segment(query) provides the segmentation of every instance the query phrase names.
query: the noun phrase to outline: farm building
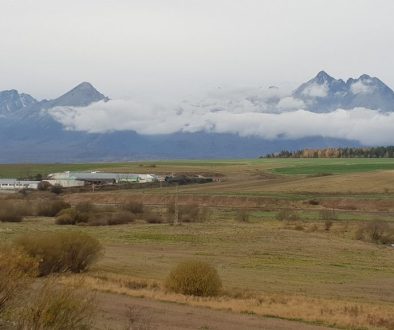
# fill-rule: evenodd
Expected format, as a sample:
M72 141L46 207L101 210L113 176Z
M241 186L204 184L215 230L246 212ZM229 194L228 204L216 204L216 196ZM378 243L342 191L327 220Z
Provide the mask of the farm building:
M98 184L96 185L105 184L128 183L142 183L158 181L157 177L155 175L147 174L138 174L116 173L94 172L75 172L65 171L67 172L55 173L48 175L47 181L52 184L52 182L58 182L58 184L64 187L79 186L86 184Z
M38 184L39 186L40 181L29 181L13 179L0 179L0 190L12 190L33 189L38 189Z
M74 187L81 187L85 185L85 181L72 179L46 179L48 180L43 180L43 182L46 182L53 186L60 186L65 188Z

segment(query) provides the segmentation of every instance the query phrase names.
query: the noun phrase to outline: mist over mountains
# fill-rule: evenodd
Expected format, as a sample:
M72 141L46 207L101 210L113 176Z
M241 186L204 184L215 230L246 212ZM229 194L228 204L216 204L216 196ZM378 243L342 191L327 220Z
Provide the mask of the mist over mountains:
M47 162L156 159L171 158L228 158L253 157L286 149L290 150L308 148L372 145L394 143L392 128L394 124L394 92L378 78L363 75L357 79L335 79L323 71L315 77L292 91L288 92L273 86L266 88L218 89L201 98L170 104L166 103L138 102L131 100L112 100L98 91L89 82L83 82L57 99L37 101L33 96L13 90L0 92L0 162Z

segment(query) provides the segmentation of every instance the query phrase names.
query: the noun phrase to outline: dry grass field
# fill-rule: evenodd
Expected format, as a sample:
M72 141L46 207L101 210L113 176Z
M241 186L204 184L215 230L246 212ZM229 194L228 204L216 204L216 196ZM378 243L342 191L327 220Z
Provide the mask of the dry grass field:
M62 231L81 231L96 237L105 247L104 256L88 272L81 275L64 275L60 281L70 286L82 276L86 287L99 292L104 310L124 297L142 298L157 305L146 307L145 312L166 308L158 303L163 301L216 310L224 310L243 314L244 329L257 320L251 318L265 316L301 322L287 328L304 328L319 325L349 329L394 329L394 247L356 239L360 226L378 220L394 226L394 171L388 168L394 165L392 160L275 160L218 161L214 162L190 161L118 164L106 165L102 167L112 171L161 173L187 173L213 175L221 178L220 182L178 187L178 198L181 205L197 204L209 210L204 220L175 226L168 223L148 224L141 218L130 224L110 226L58 226L52 217L27 217L20 223L0 223L0 240L9 242L22 233ZM223 293L217 297L209 298L190 297L167 292L163 284L167 275L176 264L190 258L207 261L216 266L223 283ZM130 201L140 201L153 212L165 215L167 204L173 201L176 194L175 187L80 193L63 193L62 198L73 205L88 201L101 206L108 204L119 206ZM327 221L321 217L322 210L334 210L335 216L327 230ZM278 215L283 210L296 213L296 218L279 220ZM264 325L264 319L259 319L262 328L286 328L286 324ZM239 209L246 210L248 217L247 221L240 221L238 214ZM121 328L106 311L106 321L115 328ZM156 328L171 329L171 323L161 327L157 318L151 322ZM200 325L200 329L217 329L213 323ZM338 170L338 163L348 167L342 172ZM287 172L298 167L297 173L282 173L280 169ZM309 173L298 173L306 166ZM310 174L312 164L316 169L315 174ZM334 173L327 172L330 163ZM173 329L179 323L174 317ZM320 172L319 166L324 166L325 173ZM96 163L91 169L100 169Z

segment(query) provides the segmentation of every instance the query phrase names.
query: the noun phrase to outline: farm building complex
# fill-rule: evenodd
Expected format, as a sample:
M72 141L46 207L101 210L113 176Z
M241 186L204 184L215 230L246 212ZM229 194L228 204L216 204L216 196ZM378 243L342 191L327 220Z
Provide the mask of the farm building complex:
M65 171L67 172L53 173L48 175L47 178L40 181L28 181L13 179L0 179L0 189L5 190L38 189L40 182L46 183L55 186L60 186L65 188L70 187L80 187L88 185L107 185L129 183L143 183L156 182L161 180L161 177L151 174L139 174L117 173L93 172L75 172Z
M159 177L155 175L151 174L138 174L116 173L94 172L72 172L69 171L65 172L49 174L46 180L43 180L53 185L59 185L64 187L68 187L81 186L95 184L99 185L108 184L133 183L143 183L159 181Z

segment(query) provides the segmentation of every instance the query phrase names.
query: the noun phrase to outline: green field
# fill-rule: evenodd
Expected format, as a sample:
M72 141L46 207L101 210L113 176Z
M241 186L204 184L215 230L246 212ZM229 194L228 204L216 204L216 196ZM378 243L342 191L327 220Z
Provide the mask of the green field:
M394 170L394 160L385 161L377 160L365 160L353 162L346 160L348 161L336 162L333 164L322 164L319 162L314 165L309 165L295 164L289 167L285 167L275 168L274 172L282 174L293 175L299 174L310 175L338 174L354 173L359 172L364 172L382 170Z
M46 175L53 172L70 171L87 171L94 170L124 172L139 172L144 173L149 172L153 173L157 172L184 171L205 171L220 172L225 174L245 170L264 170L271 169L274 173L291 175L302 174L308 175L321 174L334 174L364 172L380 170L394 170L394 159L242 159L240 160L192 160L136 162L110 163L60 164L56 163L52 164L0 164L0 178L21 178L33 176L39 174Z

